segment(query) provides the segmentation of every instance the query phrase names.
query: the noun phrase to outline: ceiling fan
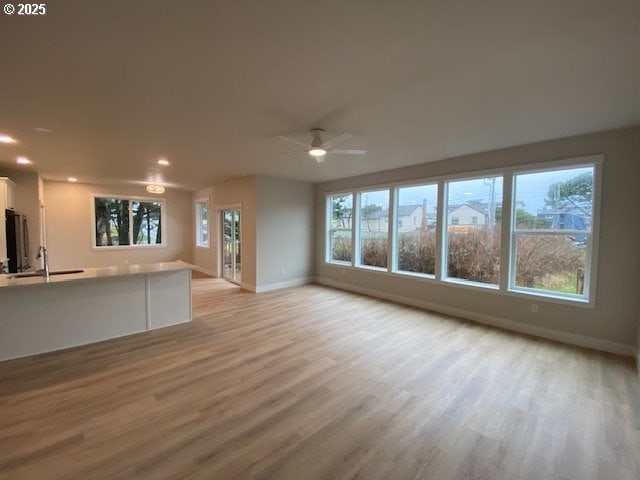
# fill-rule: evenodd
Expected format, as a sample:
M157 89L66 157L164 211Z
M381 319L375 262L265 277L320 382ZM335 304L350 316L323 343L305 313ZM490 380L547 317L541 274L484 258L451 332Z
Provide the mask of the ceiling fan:
M332 148L337 144L346 140L353 136L348 133L344 133L328 141L325 140L325 130L321 128L313 128L311 131L312 139L310 144L306 144L297 140L284 136L278 136L277 138L305 147L306 149L287 152L275 153L281 154L305 152L314 157L317 163L321 163L325 161L325 155L330 154L364 155L368 151L360 149L338 149Z

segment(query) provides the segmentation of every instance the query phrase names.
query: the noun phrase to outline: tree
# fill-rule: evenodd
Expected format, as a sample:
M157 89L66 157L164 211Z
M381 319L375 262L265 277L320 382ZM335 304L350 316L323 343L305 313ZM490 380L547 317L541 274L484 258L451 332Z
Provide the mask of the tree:
M561 208L568 204L583 210L583 205L591 203L593 191L593 176L592 172L586 172L567 180L553 183L549 186L545 203L548 206L556 209Z
M543 229L550 228L552 224L552 221L548 219L540 218L530 213L526 210L522 208L517 208L515 222L516 227L525 229L536 228ZM500 223L502 219L502 206L496 206L496 223Z
M332 202L332 206L333 218L339 223L341 228L347 228L348 225L346 224L345 220L351 217L351 208L345 206L346 196L341 196L339 197L335 197Z

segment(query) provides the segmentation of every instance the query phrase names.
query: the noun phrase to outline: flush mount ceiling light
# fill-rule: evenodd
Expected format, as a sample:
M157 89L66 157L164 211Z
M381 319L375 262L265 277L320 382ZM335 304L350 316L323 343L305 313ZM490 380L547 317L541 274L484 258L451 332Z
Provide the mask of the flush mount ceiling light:
M14 138L8 135L4 134L0 134L0 143L7 144L16 144L17 142L18 141Z
M157 194L161 194L165 192L165 187L156 183L151 184L147 185L146 189L148 193Z
M27 157L23 156L19 156L16 158L16 162L19 164L24 165L31 164L31 162Z
M170 164L170 162L165 158L161 158L156 162L160 165L165 166L169 166Z
M73 176L67 178L68 182L74 183L78 181L76 177L71 177Z
M53 131L50 129L45 127L39 126L35 126L34 125L33 130L39 133L50 133Z
M321 148L312 148L309 152L310 155L315 157L319 157L324 156L327 152L325 149Z

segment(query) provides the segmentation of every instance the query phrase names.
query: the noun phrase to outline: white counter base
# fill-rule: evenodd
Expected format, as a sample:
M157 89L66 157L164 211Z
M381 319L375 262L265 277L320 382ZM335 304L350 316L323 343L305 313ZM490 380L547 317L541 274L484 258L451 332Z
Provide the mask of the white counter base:
M18 286L10 288L0 288L0 361L63 349L191 321L191 271L186 263L181 269L114 276L80 279L76 281Z

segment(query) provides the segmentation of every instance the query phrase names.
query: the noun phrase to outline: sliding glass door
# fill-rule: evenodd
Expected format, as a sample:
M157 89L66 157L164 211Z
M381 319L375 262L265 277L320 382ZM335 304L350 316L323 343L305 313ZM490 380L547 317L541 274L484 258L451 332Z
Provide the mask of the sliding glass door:
M241 213L240 209L230 209L221 211L222 223L222 277L232 282L241 283Z

